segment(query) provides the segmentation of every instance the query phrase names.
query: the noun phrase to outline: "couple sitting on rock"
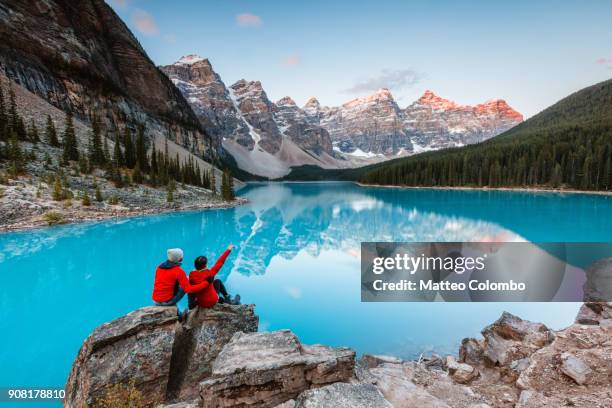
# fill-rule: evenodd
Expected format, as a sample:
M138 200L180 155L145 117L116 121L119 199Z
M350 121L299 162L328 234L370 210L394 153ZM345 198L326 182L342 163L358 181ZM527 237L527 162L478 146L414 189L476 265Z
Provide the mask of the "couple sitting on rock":
M205 308L212 308L216 303L239 304L241 296L237 295L233 298L229 295L220 279L214 279L234 247L231 243L224 252L210 269L206 268L208 264L206 256L198 256L195 260L195 270L191 271L188 278L181 267L183 259L183 251L178 248L167 250L167 260L158 266L156 271L152 298L157 306L175 306L187 292L189 301L189 310L197 306ZM183 314L179 314L180 321L185 318L188 312L186 309Z

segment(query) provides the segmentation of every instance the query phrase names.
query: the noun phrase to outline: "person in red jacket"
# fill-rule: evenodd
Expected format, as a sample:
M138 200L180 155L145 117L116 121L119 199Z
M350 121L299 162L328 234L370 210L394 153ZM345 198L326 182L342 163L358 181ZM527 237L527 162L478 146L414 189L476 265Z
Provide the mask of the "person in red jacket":
M233 300L220 279L214 279L234 247L231 243L222 255L218 259L211 269L207 269L207 258L204 256L198 256L194 263L196 269L190 272L189 276L189 280L192 285L197 285L204 284L203 289L194 294L189 294L189 308L191 309L197 306L205 308L211 308L217 303L240 304L240 295L236 295ZM219 295L223 296L220 299Z
M155 276L152 298L157 306L175 306L184 297L185 293L195 293L204 289L208 284L208 282L202 282L198 284L191 284L181 266L183 259L183 251L178 248L167 250L167 260L158 266L156 271ZM179 319L187 317L179 313Z

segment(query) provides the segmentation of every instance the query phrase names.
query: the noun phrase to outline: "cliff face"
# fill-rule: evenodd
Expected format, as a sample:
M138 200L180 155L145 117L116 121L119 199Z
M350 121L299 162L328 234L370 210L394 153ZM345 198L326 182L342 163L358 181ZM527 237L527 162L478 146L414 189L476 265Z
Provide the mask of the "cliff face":
M95 111L109 129L129 127L145 124L148 131L166 136L202 156L210 158L216 155L218 146L203 130L195 114L180 92L172 83L152 62L128 28L103 0L87 0L76 2L65 0L37 0L33 1L5 0L0 5L0 68L10 78L62 110L72 110L77 117L87 122Z
M214 71L209 61L193 54L182 58L174 64L160 68L171 80L188 100L194 111L208 133L219 141L230 138L251 151L254 146L254 141L249 132L249 128L246 122L239 112L231 98L230 93L218 74Z

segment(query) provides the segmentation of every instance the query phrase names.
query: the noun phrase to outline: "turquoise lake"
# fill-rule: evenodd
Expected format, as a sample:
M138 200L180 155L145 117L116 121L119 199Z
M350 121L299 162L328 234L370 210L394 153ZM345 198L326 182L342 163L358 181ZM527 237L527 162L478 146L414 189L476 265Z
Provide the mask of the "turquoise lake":
M238 208L152 216L49 228L26 232L0 234L0 272L3 280L0 289L0 386L63 386L82 341L96 326L150 303L154 271L169 247L182 247L185 252L184 269L189 273L196 255L206 254L212 263L230 242L237 246L220 274L231 293L240 293L244 303L255 303L261 330L292 329L304 343L322 343L355 348L358 352L383 353L412 358L423 352L456 353L461 338L477 335L483 326L493 321L505 310L559 329L573 322L579 303L360 303L360 241L429 241L506 240L594 242L612 241L612 197L597 195L512 192L367 188L348 183L294 183L286 184L251 184L238 192L251 202Z

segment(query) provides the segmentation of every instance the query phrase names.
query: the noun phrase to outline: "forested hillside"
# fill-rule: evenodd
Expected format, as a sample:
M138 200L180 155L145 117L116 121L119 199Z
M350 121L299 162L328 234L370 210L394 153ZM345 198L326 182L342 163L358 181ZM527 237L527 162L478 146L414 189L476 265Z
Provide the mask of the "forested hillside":
M369 184L420 186L531 187L547 187L592 190L612 190L612 79L576 92L523 123L496 137L480 144L428 153L394 161L365 172L358 177L360 181Z

